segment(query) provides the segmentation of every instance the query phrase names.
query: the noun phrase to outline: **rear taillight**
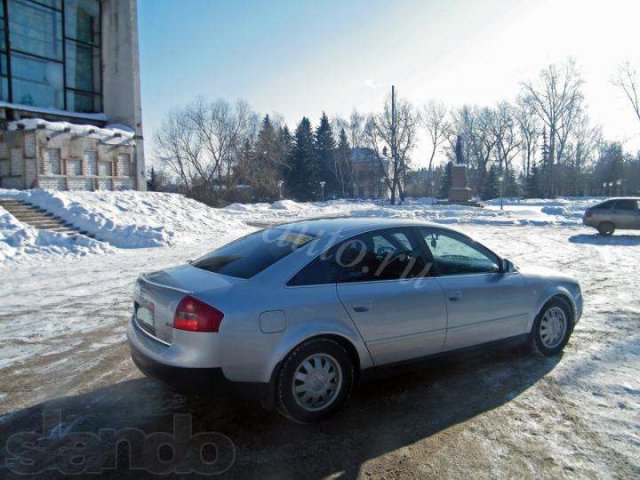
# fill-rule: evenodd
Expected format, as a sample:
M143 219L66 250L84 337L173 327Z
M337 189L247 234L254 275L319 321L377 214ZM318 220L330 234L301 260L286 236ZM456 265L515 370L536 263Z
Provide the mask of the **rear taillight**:
M218 310L191 296L187 296L180 301L174 316L173 328L183 330L197 332L218 332L224 314Z

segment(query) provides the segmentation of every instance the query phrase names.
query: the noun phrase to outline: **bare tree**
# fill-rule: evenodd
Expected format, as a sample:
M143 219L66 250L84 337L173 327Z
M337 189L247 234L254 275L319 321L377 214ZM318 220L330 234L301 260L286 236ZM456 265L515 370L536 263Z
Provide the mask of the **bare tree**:
M160 160L179 176L188 192L206 201L211 201L216 191L223 187L231 187L234 180L233 169L247 143L252 143L255 137L258 118L245 101L239 101L233 106L222 100L208 102L200 98L188 106L171 112L156 135L156 145Z
M619 66L617 74L613 81L614 85L621 89L625 96L629 101L639 121L640 121L640 79L637 72L628 59Z
M416 143L416 130L418 118L411 103L404 99L396 99L395 120L392 114L392 99L390 95L385 102L383 111L377 114L369 115L365 128L367 139L381 161L385 150L391 154L391 165L388 171L384 169L384 177L391 192L391 203L395 204L397 197L404 198L404 180L409 167L410 160L409 155Z
M530 180L532 164L536 154L538 138L540 131L539 120L535 112L535 106L524 97L520 96L517 101L514 111L514 115L519 129L519 133L522 141L521 147L522 159L522 168L527 184Z
M201 175L200 163L203 149L198 135L187 115L185 109L175 109L169 113L162 123L161 128L157 131L155 136L156 156L161 167L167 169L178 177L188 193L192 191Z
M429 179L433 181L433 163L436 155L441 146L446 142L449 137L451 125L448 118L448 110L445 104L438 101L432 100L423 106L420 115L420 122L426 131L429 139L431 152L429 158L428 165Z
M512 170L512 161L519 153L522 143L519 133L514 110L511 104L504 102L500 102L493 112L492 119L493 134L495 138L495 154L498 164L504 175L508 178Z
M550 65L542 70L538 83L526 82L522 84L523 93L533 105L538 116L547 127L549 136L549 166L547 192L551 196L557 193L554 184L554 171L556 163L560 165L562 161L568 139L574 128L576 118L582 110L583 100L582 88L583 82L582 78L573 59L569 59L560 65Z

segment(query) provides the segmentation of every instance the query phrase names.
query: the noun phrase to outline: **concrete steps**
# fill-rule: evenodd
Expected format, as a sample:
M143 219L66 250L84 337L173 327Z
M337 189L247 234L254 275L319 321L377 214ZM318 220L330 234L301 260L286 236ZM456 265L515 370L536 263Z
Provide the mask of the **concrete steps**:
M95 238L93 235L77 227L46 210L23 201L10 199L0 199L0 205L18 220L39 229L52 231L58 233L65 234L73 237L80 236Z

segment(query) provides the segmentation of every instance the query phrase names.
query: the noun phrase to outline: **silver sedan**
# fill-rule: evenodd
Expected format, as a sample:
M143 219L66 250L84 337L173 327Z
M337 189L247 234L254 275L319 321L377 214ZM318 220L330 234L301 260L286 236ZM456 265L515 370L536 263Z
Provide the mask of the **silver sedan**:
M139 276L135 289L133 314L127 331L133 359L143 372L181 390L245 391L258 395L266 407L273 407L289 418L304 423L321 420L345 403L359 377L380 368L483 345L491 346L500 341L523 340L542 355L556 355L564 348L582 312L582 293L576 280L561 274L540 270L524 271L458 231L433 224L385 219L343 218L295 222L256 232L226 245L189 264Z

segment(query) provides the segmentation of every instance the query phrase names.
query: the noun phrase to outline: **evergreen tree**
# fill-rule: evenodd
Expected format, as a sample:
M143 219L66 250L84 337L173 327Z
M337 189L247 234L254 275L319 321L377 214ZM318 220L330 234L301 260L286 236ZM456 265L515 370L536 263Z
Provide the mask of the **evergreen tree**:
M515 197L519 196L520 190L520 186L517 179L514 169L509 169L507 174L504 179L504 195L510 197Z
M326 182L325 189L325 194L327 198L332 198L340 193L340 188L338 180L338 172L336 152L336 146L331 126L327 115L323 112L319 125L315 133L315 145L316 157L321 180Z
M542 159L538 174L539 175L537 189L539 193L538 198L541 198L547 196L545 193L547 190L546 186L549 182L550 176L551 166L549 163L550 153L550 149L546 130L546 126L544 126L542 134L543 139L542 146Z
M489 169L486 176L485 181L482 187L480 194L483 200L488 200L496 198L500 195L499 169L494 163Z
M442 199L446 199L449 195L449 191L452 185L452 180L453 162L449 161L446 165L444 175L438 196L438 198Z
M344 198L350 196L352 185L352 175L351 154L351 150L345 130L342 128L339 135L338 147L336 152L337 162L337 174L340 191L340 195Z
M533 161L531 168L529 180L527 184L527 189L526 193L527 197L532 198L540 198L541 196L540 184L541 180L541 175L540 170L536 162Z
M278 176L279 180L284 180L288 177L291 167L291 156L293 148L293 140L288 128L287 125L279 127L277 139L278 163ZM284 188L285 192L289 187L285 184Z
M150 173L150 177L147 181L147 190L150 191L158 191L159 186L158 183L158 178L154 168L153 166Z
M314 145L314 140L310 122L308 118L303 117L295 132L290 164L290 168L287 180L288 189L296 200L301 201L306 201L317 200L319 197L319 172Z

